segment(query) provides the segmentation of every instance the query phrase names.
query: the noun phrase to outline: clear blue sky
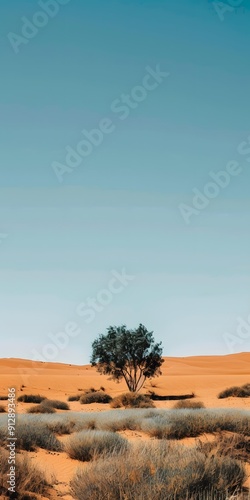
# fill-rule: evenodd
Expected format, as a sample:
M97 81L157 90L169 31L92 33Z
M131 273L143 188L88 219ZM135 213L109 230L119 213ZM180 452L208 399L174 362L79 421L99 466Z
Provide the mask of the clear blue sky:
M222 23L210 0L70 0L35 36L19 46L19 52L15 53L8 37L9 32L21 35L25 16L29 21L41 8L35 0L3 0L1 4L1 76L2 90L0 95L1 133L0 234L9 234L0 238L0 257L1 357L37 358L49 341L49 335L61 332L69 321L75 321L82 332L69 341L66 349L59 349L51 360L82 364L89 361L91 341L111 324L137 326L140 322L155 332L156 339L163 341L165 355L176 356L229 353L223 337L224 332L236 333L238 315L246 319L250 312L250 283L249 238L250 208L249 198L250 164L237 151L237 146L249 136L249 42L250 2L227 12ZM95 129L104 117L112 120L114 128L81 164L59 182L52 168L52 161L65 164L66 146L76 147L83 136L81 131ZM191 204L194 187L203 190L210 178L208 172L224 170L231 159L239 162L242 171L197 215L193 215L187 225L179 210L180 203ZM112 103L141 83L147 72L146 67L156 68L157 64L170 75L122 120L111 108ZM120 272L123 268L135 278L88 323L76 313L77 306L109 286L113 270ZM235 346L235 351L249 351L249 338Z

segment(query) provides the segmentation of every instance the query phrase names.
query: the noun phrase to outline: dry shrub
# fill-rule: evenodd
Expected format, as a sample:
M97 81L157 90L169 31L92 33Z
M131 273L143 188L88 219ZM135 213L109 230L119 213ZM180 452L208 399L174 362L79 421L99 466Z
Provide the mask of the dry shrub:
M27 457L21 458L17 456L16 459L15 481L16 481L16 494L15 498L22 500L26 498L34 498L34 496L28 494L34 493L43 495L47 495L48 484L47 480L43 472L30 462ZM9 454L4 450L0 449L0 492L1 498L10 497L7 491L8 487L6 483L7 477L8 472L9 474L10 466L8 463Z
M250 421L249 416L246 412L236 411L222 411L199 409L195 411L187 409L183 410L170 410L166 412L162 412L156 413L154 417L141 420L140 428L151 436L160 439L182 439L188 437L197 437L204 433L214 433L220 430L244 434L250 436Z
M69 410L69 405L65 402L54 400L44 399L39 405L32 407L27 410L27 413L50 413L55 413L55 408L58 409L65 410Z
M2 405L0 405L0 413L5 413L6 411L5 407Z
M27 412L27 413L34 414L42 413L42 414L46 413L47 414L51 414L56 412L54 408L44 405L41 404L37 405L28 409Z
M173 409L198 409L205 408L204 404L202 402L196 401L191 401L187 399L188 400L181 400L176 403L173 407Z
M234 433L230 434L219 433L214 441L210 442L203 442L199 441L198 446L199 450L206 454L214 453L219 456L229 456L238 460L250 463L250 438L241 434Z
M38 395L29 395L26 394L19 396L17 399L18 402L30 403L34 403L38 404L42 402L42 401L46 399L45 397Z
M57 439L51 430L47 427L45 423L33 421L31 426L28 422L19 423L16 427L16 438L17 436L16 447L17 449L21 449L29 451L35 451L38 447L52 451L62 451L62 445Z
M80 394L76 395L72 395L68 397L68 401L70 402L75 401L79 401L81 396Z
M119 408L123 407L128 408L155 408L154 404L151 400L149 396L142 394L134 393L130 392L128 393L124 393L112 399L111 406L113 408Z
M6 396L0 395L0 400L6 400L4 401L8 400L8 396Z
M54 400L46 399L42 401L41 406L48 407L55 409L64 410L66 411L70 409L68 404L67 403L62 401L56 400Z
M70 458L82 461L89 461L95 458L112 453L115 454L123 452L127 449L128 443L126 439L115 433L107 431L88 430L86 431L82 431L69 438L65 445L65 449Z
M107 394L103 391L93 391L91 392L87 392L80 397L80 403L83 404L99 403L103 403L107 404L111 402L112 401L112 397Z
M46 424L49 429L54 433L60 435L70 434L75 431L76 423L72 420L67 421L63 420L57 420L59 421L55 421L49 422Z
M106 498L110 500L120 499L125 500L196 500L200 499L226 500L229 494L242 491L242 486L246 478L244 467L239 462L227 457L209 456L194 448L189 448L164 441L157 444L153 443L146 445L137 445L130 448L123 454L102 458L83 469L79 469L71 482L72 496L78 500L102 500Z
M223 391L220 392L217 397L220 399L222 399L230 397L234 397L245 398L250 397L250 384L246 384L242 386L235 386L228 388Z

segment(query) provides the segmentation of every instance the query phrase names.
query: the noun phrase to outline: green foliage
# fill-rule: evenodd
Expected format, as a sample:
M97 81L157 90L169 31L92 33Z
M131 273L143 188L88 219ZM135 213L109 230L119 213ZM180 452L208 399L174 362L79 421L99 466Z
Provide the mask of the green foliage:
M147 378L152 378L161 374L160 368L163 362L161 343L155 343L153 333L148 331L141 323L138 328L134 330L128 330L125 325L118 327L108 327L106 335L102 334L92 343L92 350L91 365L97 367L97 371L102 374L110 375L110 378L118 382L124 379L130 392L134 392L139 391Z

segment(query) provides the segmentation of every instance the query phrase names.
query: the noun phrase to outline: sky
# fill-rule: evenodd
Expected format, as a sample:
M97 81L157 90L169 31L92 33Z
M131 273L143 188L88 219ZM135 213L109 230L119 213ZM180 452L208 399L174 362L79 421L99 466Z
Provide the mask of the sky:
M162 344L166 356L225 354L250 350L250 276L249 129L249 35L250 5L247 0L220 3L207 0L69 0L37 1L2 0L1 5L1 81L0 106L1 122L0 145L0 276L1 356L81 364L89 363L92 341L109 326L126 324L129 329L144 324Z

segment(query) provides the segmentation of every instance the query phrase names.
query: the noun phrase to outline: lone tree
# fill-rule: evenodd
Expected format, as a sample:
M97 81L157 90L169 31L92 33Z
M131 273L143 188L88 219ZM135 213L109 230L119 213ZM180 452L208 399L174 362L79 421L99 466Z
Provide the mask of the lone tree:
M124 377L129 391L134 392L139 391L147 378L151 378L161 375L160 367L164 361L162 357L162 350L161 343L155 343L153 333L148 331L141 323L138 328L134 330L128 330L125 325L119 327L111 326L107 329L107 334L102 334L93 342L92 347L91 365L97 367L97 371L102 374L109 374L110 378L118 382Z

